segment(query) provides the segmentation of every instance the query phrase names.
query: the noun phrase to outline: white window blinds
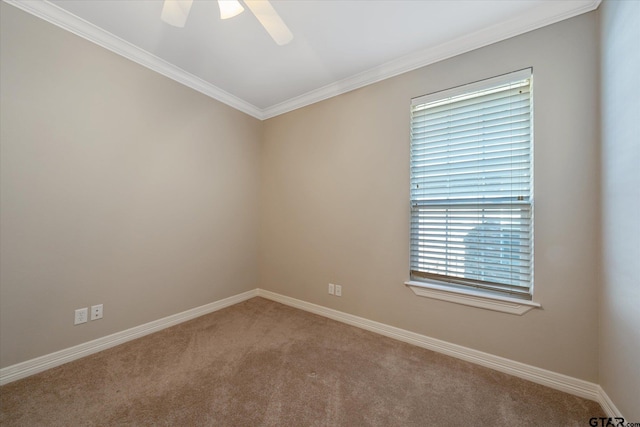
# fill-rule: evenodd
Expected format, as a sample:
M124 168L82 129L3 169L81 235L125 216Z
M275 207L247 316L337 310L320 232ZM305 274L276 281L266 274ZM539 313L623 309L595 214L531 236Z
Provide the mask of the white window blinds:
M412 103L411 130L411 280L435 282L456 287L471 288L523 299L531 299L533 254L532 235L532 141L531 69L521 71L414 99Z

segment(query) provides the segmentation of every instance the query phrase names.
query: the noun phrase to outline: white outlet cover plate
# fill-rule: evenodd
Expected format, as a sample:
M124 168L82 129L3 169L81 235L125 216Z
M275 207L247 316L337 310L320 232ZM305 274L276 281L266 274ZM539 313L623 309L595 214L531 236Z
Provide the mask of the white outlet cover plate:
M101 304L97 305L91 306L91 320L97 320L102 318L103 316L103 304Z
M88 318L88 309L86 308L83 308L75 310L74 325L83 324L81 323L86 323Z

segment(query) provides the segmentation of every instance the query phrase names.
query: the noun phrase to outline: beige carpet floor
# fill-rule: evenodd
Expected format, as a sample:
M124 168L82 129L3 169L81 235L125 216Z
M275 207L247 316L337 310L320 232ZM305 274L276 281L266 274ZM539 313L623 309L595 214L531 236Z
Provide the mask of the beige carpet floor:
M591 417L605 416L597 403L577 397L463 361L420 348L260 298L256 298L4 386L0 388L0 424L8 426L94 426L155 425L182 426L587 426Z

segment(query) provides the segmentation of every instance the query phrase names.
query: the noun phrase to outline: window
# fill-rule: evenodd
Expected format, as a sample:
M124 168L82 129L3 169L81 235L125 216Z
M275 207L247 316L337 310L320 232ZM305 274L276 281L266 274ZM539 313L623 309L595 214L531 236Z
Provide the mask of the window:
M526 301L532 298L533 249L532 232L533 225L532 180L532 69L528 69L414 99L411 110L411 248L410 274L412 281L440 285L447 288Z

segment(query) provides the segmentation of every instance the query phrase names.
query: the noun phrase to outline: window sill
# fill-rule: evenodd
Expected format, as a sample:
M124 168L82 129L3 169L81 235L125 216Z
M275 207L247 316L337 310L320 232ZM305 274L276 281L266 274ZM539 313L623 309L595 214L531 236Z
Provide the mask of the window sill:
M535 302L505 297L489 295L483 293L466 290L452 289L442 285L431 283L412 281L404 282L416 295L460 304L517 315L522 315L530 310L534 308L541 308L540 304Z

